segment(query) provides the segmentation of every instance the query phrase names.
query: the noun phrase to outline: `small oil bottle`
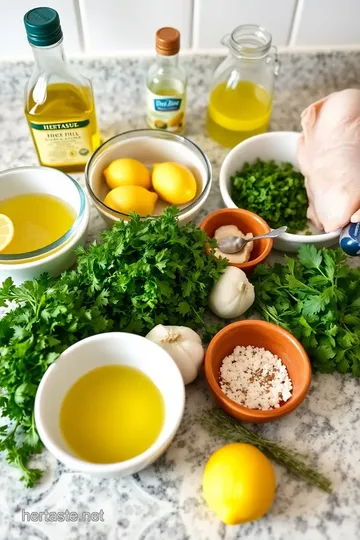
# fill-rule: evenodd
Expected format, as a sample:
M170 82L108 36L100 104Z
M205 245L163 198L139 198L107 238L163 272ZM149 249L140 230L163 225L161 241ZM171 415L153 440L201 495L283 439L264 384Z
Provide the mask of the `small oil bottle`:
M177 133L183 133L185 125L186 90L187 86L186 73L179 64L180 34L178 30L169 27L165 27L158 30L156 34L156 49L157 55L156 62L150 68L147 77L147 126L153 129L161 129Z
M31 10L25 14L24 21L28 40L33 50L35 62L35 68L25 90L25 113L38 156L41 165L57 168L65 172L72 172L83 171L88 159L91 154L100 143L100 139L97 123L91 82L79 75L65 60L62 44L63 37L58 14L53 8L41 7Z

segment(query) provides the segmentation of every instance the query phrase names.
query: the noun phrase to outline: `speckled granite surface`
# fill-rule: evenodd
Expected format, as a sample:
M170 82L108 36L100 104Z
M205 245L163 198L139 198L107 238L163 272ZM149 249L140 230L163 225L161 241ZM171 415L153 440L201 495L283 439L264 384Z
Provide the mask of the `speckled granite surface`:
M360 433L357 424L360 418L360 382L347 377L316 375L313 380L309 396L298 410L280 422L258 428L261 433L311 456L310 461L331 477L334 484L334 494L327 495L293 478L276 466L277 486L276 500L269 514L258 522L235 527L224 527L207 509L202 500L200 487L203 467L206 459L222 442L211 438L195 422L196 413L212 404L203 376L187 388L186 412L176 438L167 453L153 466L137 475L124 479L99 479L66 470L46 451L36 461L46 472L40 484L32 490L26 490L17 479L17 472L0 461L0 540L51 540L232 540L246 538L260 540L355 540L360 538ZM331 54L283 56L271 125L272 129L299 130L299 113L309 102L337 89L360 86L360 52ZM79 62L81 71L93 80L100 126L104 138L127 129L143 127L143 78L150 60L109 59ZM22 112L23 85L31 70L30 63L0 64L0 169L38 163ZM185 58L190 80L187 134L208 154L214 170L214 186L203 213L222 206L217 185L219 168L227 152L208 139L204 130L204 115L211 72L220 59L212 57ZM66 521L61 523L29 522L26 512L63 511L72 512L103 512L104 521L90 524ZM103 221L93 212L91 217L90 240L103 228Z

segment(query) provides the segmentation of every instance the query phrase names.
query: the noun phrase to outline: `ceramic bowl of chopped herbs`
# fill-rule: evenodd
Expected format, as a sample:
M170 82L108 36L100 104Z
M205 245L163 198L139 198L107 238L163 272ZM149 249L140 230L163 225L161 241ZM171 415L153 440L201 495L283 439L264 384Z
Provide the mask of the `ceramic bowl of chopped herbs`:
M286 225L289 230L280 237L274 240L274 248L285 252L296 252L303 244L314 244L317 248L324 247L329 247L338 243L340 230L326 233L316 228L312 222L307 219L308 201L305 186L304 177L298 169L297 152L298 139L300 134L296 132L270 132L252 137L240 143L229 152L222 165L220 173L220 190L225 206L229 208L243 208L259 215L274 229Z
M309 390L311 379L311 366L309 358L299 341L290 333L281 327L268 322L248 319L236 322L226 326L215 335L208 347L205 359L205 376L216 400L226 413L241 421L252 423L263 423L277 420L295 410L304 400Z

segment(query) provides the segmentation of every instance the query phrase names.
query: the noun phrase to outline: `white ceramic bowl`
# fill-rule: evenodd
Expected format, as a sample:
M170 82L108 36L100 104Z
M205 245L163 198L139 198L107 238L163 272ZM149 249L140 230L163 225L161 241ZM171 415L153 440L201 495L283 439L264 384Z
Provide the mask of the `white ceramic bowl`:
M229 208L238 208L231 198L230 191L231 187L230 182L232 176L243 167L245 162L253 162L258 158L265 160L274 160L278 162L290 162L298 169L298 164L296 154L299 133L295 132L270 132L264 134L258 135L245 140L232 149L226 157L222 165L220 172L220 192L225 205ZM313 234L312 235L284 233L280 238L274 239L274 248L281 251L292 252L296 252L302 244L313 244L316 248L325 247L329 247L337 243L340 235L341 229L330 233L321 232L317 229L309 221L309 228Z
M204 204L209 194L212 181L212 172L210 163L207 157L198 146L188 139L182 136L161 130L141 129L122 133L111 138L102 144L93 154L87 164L85 172L86 186L89 194L97 210L109 225L121 219L129 219L128 215L113 210L104 204L103 201L109 190L102 173L112 161L121 158L131 158L139 160L151 169L154 163L169 161L177 162L189 168L193 173L197 181L198 189L197 195L194 201L183 205L179 205L179 222L184 224L194 219ZM168 204L158 200L154 212L158 216Z
M8 277L12 278L16 284L35 278L45 272L52 276L56 275L68 268L75 262L75 249L85 243L89 221L89 206L83 190L77 181L61 171L46 167L20 167L0 172L0 199L11 198L22 194L37 193L53 195L63 200L72 206L76 214L76 219L71 229L55 242L41 249L23 254L13 255L0 254L0 284Z
M73 470L105 476L123 476L136 473L151 464L166 450L176 433L183 415L185 400L185 391L182 376L177 366L170 356L158 345L143 337L127 333L114 332L101 334L82 340L67 349L45 373L38 388L35 401L35 422L40 437L46 448L60 461ZM138 369L148 376L158 388L163 396L165 407L165 418L163 427L155 443L143 453L131 459L122 462L110 464L98 464L87 462L76 456L63 439L59 425L59 414L64 397L71 386L82 376L95 368L110 364L127 365Z

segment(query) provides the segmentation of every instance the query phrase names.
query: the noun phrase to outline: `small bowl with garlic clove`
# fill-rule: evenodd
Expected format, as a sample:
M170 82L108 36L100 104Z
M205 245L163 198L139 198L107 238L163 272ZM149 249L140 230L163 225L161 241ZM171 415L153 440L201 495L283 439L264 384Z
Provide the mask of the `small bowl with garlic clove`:
M258 215L244 209L234 209L226 208L213 211L202 220L200 227L207 235L210 238L220 239L226 236L241 236L247 239L253 236L258 236L270 232L271 230L267 223ZM226 254L217 249L215 254L228 259L230 265L241 269L248 275L254 270L257 265L264 262L270 253L273 246L273 240L268 238L250 242L246 245L241 252L234 254Z

